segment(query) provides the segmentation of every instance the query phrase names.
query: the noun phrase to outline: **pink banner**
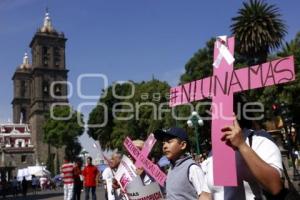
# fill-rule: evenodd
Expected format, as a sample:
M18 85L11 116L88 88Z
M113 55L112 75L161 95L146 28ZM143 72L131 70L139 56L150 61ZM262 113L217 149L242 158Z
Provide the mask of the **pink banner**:
M144 157L148 157L148 156L151 151L151 150L156 142L156 140L153 133L151 133L144 144L143 148L141 152L141 153ZM138 169L139 168L143 165L142 164L140 160L136 160L135 165Z
M144 156L138 148L134 145L129 137L126 137L123 144L132 157L137 161L139 161L141 162L144 169L147 173L148 174L153 178L163 187L166 179L166 176L164 172L160 170L160 168L149 160L148 158Z
M229 119L232 118L233 108L233 96L231 92L229 96L225 93L219 91L224 91L224 88L218 89L217 84L215 84L214 90L220 93L212 96L212 102L216 103L212 108L212 118L213 118L211 127L212 133L211 137L212 139L213 168L214 185L218 185L237 186L237 173L236 166L235 153L233 149L220 140L223 134L221 130L225 125L229 125L233 124L233 121ZM233 70L233 64L229 65L223 58L219 67L217 68L214 67L214 76L219 78L220 83L226 83L228 77L226 72ZM228 50L232 55L234 51L234 38L232 37L227 39ZM216 43L215 41L214 56L214 61L219 53L218 48L216 48ZM222 107L222 113L224 117L219 117L219 111ZM227 106L223 106L224 103Z
M218 69L223 70L221 74L214 74L213 76L198 80L175 87L170 89L170 102L169 104L171 107L184 104L195 101L198 101L210 97L208 96L227 95L241 91L258 88L285 83L295 80L294 59L293 56L282 58L259 65L239 69L235 70L227 69L225 72L223 66Z

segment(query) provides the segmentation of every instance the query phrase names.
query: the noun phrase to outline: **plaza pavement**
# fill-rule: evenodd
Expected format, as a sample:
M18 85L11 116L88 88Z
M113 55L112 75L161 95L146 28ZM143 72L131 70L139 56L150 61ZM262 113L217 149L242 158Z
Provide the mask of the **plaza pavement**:
M20 193L17 197L12 197L11 195L7 196L6 200L63 200L63 189L61 188L62 189L54 190L38 191L38 193L34 195L31 191L27 193L27 197L23 197ZM98 187L96 191L97 196L97 200L105 200L103 187ZM84 192L82 192L81 195L81 199L84 200ZM1 195L0 200L4 199L3 198ZM91 200L91 195L90 198Z

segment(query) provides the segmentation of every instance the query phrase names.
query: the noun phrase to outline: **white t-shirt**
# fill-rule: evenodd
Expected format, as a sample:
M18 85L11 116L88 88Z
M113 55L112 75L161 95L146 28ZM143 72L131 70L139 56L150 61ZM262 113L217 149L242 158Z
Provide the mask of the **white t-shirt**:
M202 163L202 168L205 174L205 178L206 184L204 188L204 191L212 193L213 200L227 200L231 199L246 200L253 200L255 196L260 197L262 191L260 186L257 182L254 177L251 173L238 151L236 151L237 173L238 178L238 182L244 182L237 187L227 187L217 186L213 185L213 163L211 155L206 161ZM252 149L256 152L259 157L271 166L275 168L279 173L282 177L282 159L280 151L276 144L269 139L265 137L254 134L252 138ZM248 137L245 142L249 145Z
M112 168L106 167L102 173L102 176L103 180L110 179L111 179L115 176L113 176L113 173L111 169Z
M192 184L197 192L198 195L200 195L203 190L205 183L204 175L203 171L200 167L196 165L192 165L189 170L189 180Z
M103 181L104 179L106 183L106 188L107 192L108 200L115 200L115 197L114 192L112 187L113 183L113 177L114 179L113 173L111 169L112 168L106 167L108 168L105 168L102 174Z

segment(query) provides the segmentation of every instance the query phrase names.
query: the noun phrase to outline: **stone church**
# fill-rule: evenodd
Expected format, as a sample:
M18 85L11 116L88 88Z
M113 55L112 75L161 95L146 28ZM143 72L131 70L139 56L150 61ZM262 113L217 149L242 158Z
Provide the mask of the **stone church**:
M65 48L66 42L67 40L62 32L58 32L53 26L48 12L46 12L43 24L35 33L29 45L31 52L32 58L31 62L26 52L23 59L23 63L17 68L12 78L14 91L12 103L13 111L13 123L25 123L30 125L32 136L32 143L35 148L35 159L41 164L46 164L48 156L48 145L43 142L43 125L45 121L45 113L47 113L53 103L68 103L67 94L67 78L68 70L66 69ZM50 155L54 158L56 154L54 153ZM63 158L59 158L60 161Z

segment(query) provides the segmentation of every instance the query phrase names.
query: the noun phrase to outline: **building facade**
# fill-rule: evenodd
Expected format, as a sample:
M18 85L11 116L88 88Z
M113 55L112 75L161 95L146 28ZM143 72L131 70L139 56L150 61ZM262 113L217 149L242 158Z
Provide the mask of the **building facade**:
M31 132L30 128L28 124L0 124L0 147L1 145L0 151L1 155L0 160L0 169L1 177L5 177L9 180L16 175L17 168L23 168L29 166L35 165L36 163L34 153L34 147L32 144L31 136Z
M22 65L18 66L12 78L13 81L14 95L12 102L13 112L13 123L25 123L30 125L32 137L31 142L35 149L35 157L39 163L46 163L48 156L49 149L48 145L43 142L44 133L43 129L43 125L45 121L45 115L54 104L68 103L67 94L67 72L65 58L65 45L67 40L63 34L54 29L48 12L46 12L43 25L37 31L33 37L29 45L31 52L32 60L30 60L28 55L25 54Z

